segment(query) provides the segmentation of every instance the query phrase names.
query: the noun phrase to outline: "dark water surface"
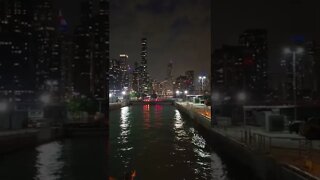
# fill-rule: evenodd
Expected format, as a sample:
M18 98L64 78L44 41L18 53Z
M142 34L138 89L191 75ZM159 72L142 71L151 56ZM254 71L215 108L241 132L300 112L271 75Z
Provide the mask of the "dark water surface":
M57 141L42 145L35 148L31 148L9 154L1 157L0 160L0 180L104 180L108 179L107 170L107 147L106 138L91 137L93 138L78 138L68 139L61 141Z
M230 169L214 151L201 134L194 126L192 120L187 117L182 115L174 106L162 105L138 105L136 106L124 107L120 110L111 111L109 116L110 122L110 153L109 157L110 161L110 175L119 179L123 179L124 173L135 169L137 174L136 179L150 180L165 179L179 180L188 179L192 180L201 179L251 179L249 176L241 171L237 170L237 166Z

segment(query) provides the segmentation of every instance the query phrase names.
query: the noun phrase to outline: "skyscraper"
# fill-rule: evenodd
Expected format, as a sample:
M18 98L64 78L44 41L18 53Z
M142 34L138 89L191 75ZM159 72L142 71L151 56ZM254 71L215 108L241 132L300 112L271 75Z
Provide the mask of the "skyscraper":
M36 49L35 50L35 58L36 84L37 90L42 91L51 91L57 88L58 85L61 78L61 70L60 72L61 62L55 58L59 56L57 51L58 47L56 47L55 41L57 37L56 30L55 21L56 17L53 11L52 2L48 0L44 0L42 1L37 1L35 7L33 22L34 31L35 33L34 39Z
M122 78L122 72L120 66L120 60L118 59L110 59L109 66L109 91L111 91L113 93L119 93L121 89L121 83L120 79Z
M251 93L252 97L258 99L263 98L262 95L266 93L268 86L268 79L267 72L268 58L267 35L267 31L264 29L248 29L241 34L239 38L239 45L244 47L244 51L243 62L242 62L245 74L246 85L245 90Z
M128 88L129 88L129 69L128 60L129 56L125 54L120 54L119 56L120 60L119 58L120 63L121 75L120 82L121 80L121 88L122 90Z
M140 71L141 79L141 88L143 92L147 94L150 93L150 88L151 90L150 84L150 80L148 71L147 60L147 40L146 38L142 38L141 41L141 73Z
M0 96L16 101L23 101L32 97L34 93L34 76L32 50L32 8L29 1L19 0L12 1L6 0L0 2L0 57Z
M237 92L235 91L240 91L244 89L246 85L244 84L246 83L244 74L243 61L244 52L243 47L237 46L233 46L225 45L221 48L215 50L213 54L212 73L212 81L213 91L218 92L227 96L234 96Z
M74 51L74 83L75 91L83 95L90 96L97 98L106 98L107 81L108 76L109 50L109 0L100 0L98 4L98 12L93 14L93 1L89 0L82 3L81 10L81 23L76 29L74 37L75 46Z
M58 16L57 23L57 39L56 37L54 48L57 49L53 52L55 52L54 60L58 62L60 62L60 73L59 90L59 96L71 97L72 95L73 90L72 75L73 75L72 71L73 57L72 50L73 46L72 37L69 31L69 28L66 20L63 16L63 15L60 9Z
M94 40L93 45L93 56L90 67L91 67L90 86L90 90L92 94L95 98L106 98L106 89L108 89L107 79L109 56L109 0L99 0L98 14L94 16L93 32L93 36Z
M74 55L72 68L73 76L72 80L73 82L73 88L75 93L78 94L89 96L91 95L90 87L91 75L91 64L93 53L93 37L92 33L93 25L93 4L92 0L88 0L81 3L81 19L80 24L75 29L73 37L74 48L73 53Z
M187 71L185 72L186 80L186 91L187 89L189 93L193 93L195 89L194 88L194 71L192 70Z

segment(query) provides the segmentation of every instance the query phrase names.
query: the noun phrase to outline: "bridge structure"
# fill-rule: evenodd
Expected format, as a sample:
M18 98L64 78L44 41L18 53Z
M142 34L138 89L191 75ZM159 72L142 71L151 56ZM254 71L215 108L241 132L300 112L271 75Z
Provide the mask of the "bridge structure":
M147 99L145 100L131 100L129 101L129 105L174 105L175 100L173 99Z

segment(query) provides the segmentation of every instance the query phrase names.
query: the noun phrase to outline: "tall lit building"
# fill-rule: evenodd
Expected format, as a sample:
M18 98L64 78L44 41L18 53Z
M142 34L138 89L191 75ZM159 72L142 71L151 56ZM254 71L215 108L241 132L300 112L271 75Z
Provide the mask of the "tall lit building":
M98 13L94 16L93 33L93 51L91 64L90 89L92 95L96 98L106 98L107 93L106 89L108 89L107 79L109 56L109 0L99 0L98 9Z
M32 51L32 8L29 2L22 0L9 1L9 0L0 1L0 57L0 97L15 101L26 101L32 99L34 92L34 75Z
M53 10L52 2L48 0L41 1L37 1L35 7L34 15L33 20L33 25L35 36L34 35L35 49L35 62L36 82L36 86L38 91L54 91L57 89L61 76L61 68L60 70L61 62L55 58L59 56L57 50L58 48L56 43L55 45L56 35L56 26L55 22L56 16Z
M122 90L125 89L129 88L129 69L128 60L129 56L125 54L120 54L119 57L121 73L121 78L117 80L120 80L121 82L121 88Z
M268 75L267 71L268 63L268 57L267 34L267 30L263 29L248 29L241 34L239 38L239 45L244 47L243 66L246 80L245 85L245 91L249 92L253 99L259 99L264 98L263 95L266 94L268 86Z
M239 91L244 90L246 81L245 80L243 64L243 47L237 46L230 46L224 45L221 49L217 49L213 52L212 73L212 81L213 91L218 92L222 94L223 92L227 96L233 96Z
M141 88L143 92L147 94L150 93L151 87L150 79L148 71L147 60L147 40L146 38L142 38L141 41L141 73L140 71L141 79Z
M187 76L183 76L181 75L177 77L174 84L174 92L178 91L183 92L186 90L187 90L188 86L187 88L188 84L187 86Z
M81 19L80 24L75 29L73 37L73 42L74 46L73 51L73 56L74 56L72 64L73 72L72 80L73 88L74 93L77 94L89 96L91 95L90 86L91 68L91 64L93 53L93 37L92 33L93 23L92 25L93 17L93 4L92 0L88 0L81 3L81 10L80 15Z
M74 63L73 67L74 71L74 88L76 92L82 95L91 96L97 98L106 98L106 91L108 84L107 85L108 74L109 66L108 68L109 58L109 0L99 0L97 13L93 13L93 0L88 1L84 1L81 6L81 21L80 25L76 29L74 35Z
M194 82L194 71L192 70L187 71L185 72L186 80L186 91L187 89L189 93L194 93L195 89Z
M66 20L63 16L62 12L60 10L59 12L57 22L57 37L55 41L54 48L54 53L55 51L54 57L54 61L60 62L60 71L59 86L59 92L58 92L60 97L70 97L72 96L73 88L72 77L73 79L73 71L72 67L73 61L73 57L72 50L73 46L72 37L69 32L69 28Z
M140 95L140 93L142 93L141 85L142 81L141 80L141 76L140 71L141 73L141 67L137 61L136 63L135 61L133 70L132 75L132 90L136 92Z
M122 78L122 69L121 71L120 61L117 59L110 59L109 64L109 91L111 91L113 93L121 92L121 83L120 79Z

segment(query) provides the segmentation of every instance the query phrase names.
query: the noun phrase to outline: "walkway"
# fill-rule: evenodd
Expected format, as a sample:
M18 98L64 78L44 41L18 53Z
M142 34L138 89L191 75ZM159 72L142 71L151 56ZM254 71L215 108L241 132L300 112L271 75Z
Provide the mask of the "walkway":
M248 126L238 126L226 125L229 123L225 123L225 125L215 126L212 130L221 134L242 144L250 149L255 152L271 156L278 160L278 162L291 166L298 167L296 168L299 172L299 169L307 172L315 176L320 177L320 140L314 140L312 141L306 140L306 138L297 134L291 134L287 131L279 132L269 132L265 131L262 127ZM211 109L210 109L204 105L195 104L188 102L179 102L179 104L183 106L187 109L201 114L208 117L208 122L211 118ZM219 121L219 117L217 120Z

